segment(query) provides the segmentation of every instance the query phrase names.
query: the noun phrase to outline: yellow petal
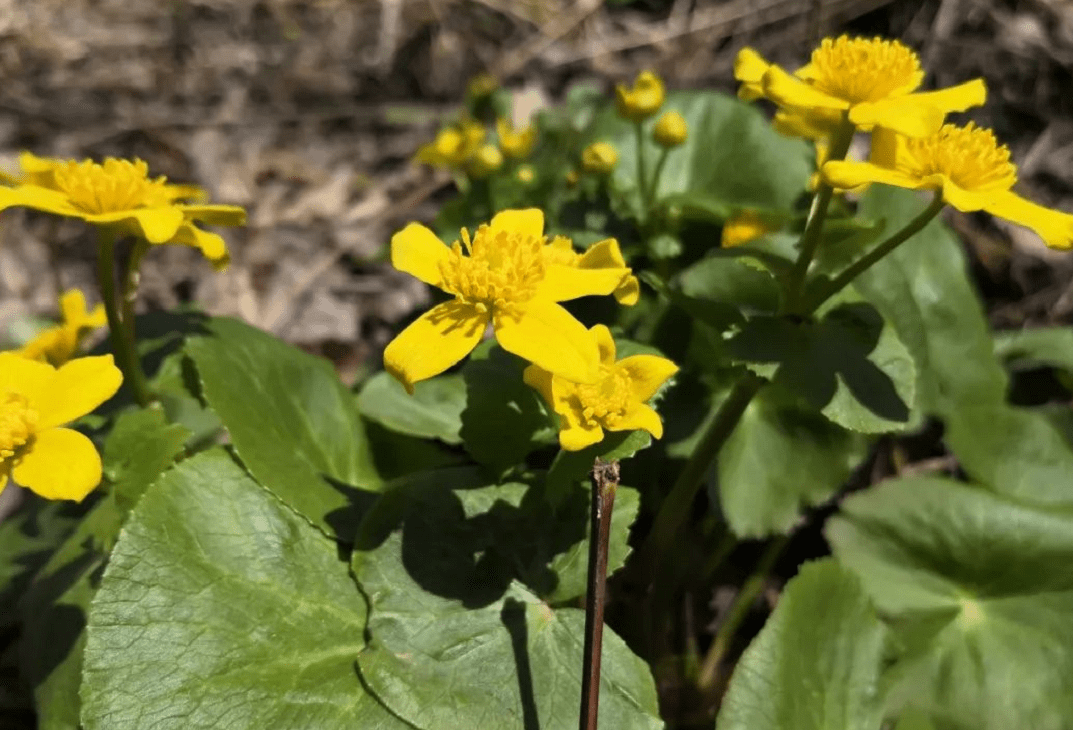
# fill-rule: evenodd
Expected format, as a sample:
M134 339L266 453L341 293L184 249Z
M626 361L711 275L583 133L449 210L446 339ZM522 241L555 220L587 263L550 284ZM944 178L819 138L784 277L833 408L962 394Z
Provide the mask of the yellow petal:
M560 430L559 439L561 448L568 451L579 451L601 441L604 436L602 428L596 424L586 425L574 422L568 422L567 426Z
M122 372L115 366L112 354L71 360L55 371L44 390L30 400L38 412L40 420L38 426L41 430L65 424L90 412L114 395L122 383Z
M866 183L879 183L911 189L921 189L924 185L921 180L896 171L870 163L849 161L832 161L824 164L822 168L822 176L827 183L838 189L850 189Z
M73 430L64 428L52 428L36 433L32 448L12 468L12 476L16 482L30 489L42 497L52 500L61 499L80 501L100 483L102 474L101 459L94 445L86 436Z
M868 161L876 165L890 169L894 168L901 142L899 136L893 131L884 127L875 127L871 135L870 150Z
M238 226L246 224L246 212L242 207L226 205L181 205L177 207L183 212L186 218L203 222L210 225L231 226Z
M602 240L594 244L582 254L577 266L587 269L623 268L628 268L617 241L613 238Z
M983 79L975 79L956 86L938 90L913 94L912 96L918 100L936 107L947 113L956 112L962 112L970 108L983 105L987 94L986 85Z
M804 110L816 108L827 109L849 109L850 103L824 93L814 87L787 73L777 66L772 65L763 76L763 89L766 96L782 106L798 107Z
M1050 248L1069 249L1073 244L1073 215L1047 208L1027 200L1010 191L994 196L993 202L983 209L994 215L1031 229L1037 233Z
M13 392L25 396L35 408L42 395L47 391L56 371L53 367L45 363L27 358L13 352L0 352L0 393Z
M521 315L517 318L505 315L497 315L493 323L497 340L504 349L555 374L577 383L595 383L599 374L599 354L595 343L588 330L560 305L548 300L538 298L530 301Z
M543 236L544 222L544 214L540 209L530 208L518 210L505 210L496 214L489 223L489 228L491 233L502 231L511 231L539 238Z
M552 388L552 374L536 365L528 365L523 372L523 382L538 391L543 399L550 407L554 408L555 403Z
M441 263L446 262L450 256L450 249L429 228L417 223L411 223L394 235L391 241L391 256L393 267L410 274L422 281L436 287L442 287Z
M60 308L64 322L73 323L82 321L86 316L86 303L84 295L81 290L73 289L64 293L60 299Z
M650 433L655 439L661 439L663 432L663 424L657 412L646 404L639 403L630 407L628 411L617 420L613 428L609 427L609 430L621 431L632 430L644 430Z
M125 222L134 227L140 236L150 243L157 244L165 243L174 238L184 221L183 211L176 207L146 208L98 214L83 214L79 216L90 222L101 224Z
M589 331L595 342L599 353L600 363L609 366L614 365L616 358L616 346L610 330L604 325L599 324L592 327Z
M199 249L212 264L215 270L220 271L226 269L230 262L230 256L224 239L216 233L205 231L190 223L184 223L178 230L173 238L165 243L184 245Z
M631 275L623 279L613 293L616 300L621 304L625 306L633 306L639 301L640 293L639 279L635 276Z
M955 208L963 212L972 212L984 209L995 197L996 191L973 191L964 189L945 176L938 174L933 174L923 180L932 182L922 187L930 189L941 188L943 200Z
M480 342L489 319L488 313L479 311L476 306L455 300L440 304L425 313L405 329L389 343L384 353L384 362L386 370L402 383L409 393L413 395L415 383L441 373L464 358Z
M85 214L72 206L66 195L57 191L33 185L22 185L12 188L0 188L0 210L12 207L23 206L59 215L86 218Z
M754 49L750 47L740 49L735 59L733 70L735 80L749 84L761 84L764 75L771 65Z
M921 98L918 93L887 99L875 102L864 102L854 105L849 112L849 120L858 127L871 128L875 126L882 126L910 137L923 137L933 134L939 130L945 118L945 113L941 108Z
M669 359L653 355L635 355L623 359L616 365L628 373L631 386L631 393L634 399L641 402L647 401L657 392L664 382L678 371L678 366Z
M585 269L573 266L552 263L546 266L545 275L538 288L536 296L545 299L556 302L566 301L585 296L612 294L629 274L630 270L625 268L609 269Z

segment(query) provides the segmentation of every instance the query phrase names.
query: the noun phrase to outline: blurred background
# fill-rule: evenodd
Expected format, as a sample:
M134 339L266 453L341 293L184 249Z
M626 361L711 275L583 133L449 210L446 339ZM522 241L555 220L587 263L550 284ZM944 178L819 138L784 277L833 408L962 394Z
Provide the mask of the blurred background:
M153 173L204 186L215 201L246 206L249 226L221 231L230 244L234 264L219 275L191 248L158 246L143 265L141 305L165 309L193 299L213 314L232 314L333 360L347 379L374 361L398 321L426 302L422 285L383 262L390 233L409 220L429 221L454 189L449 176L410 163L414 151L457 111L472 77L488 73L516 94L515 118L523 119L579 82L611 87L647 67L661 73L670 88L714 88L733 93L732 64L738 49L750 44L773 61L796 69L822 36L842 33L899 38L921 53L932 88L983 76L990 90L987 106L969 115L1007 141L1020 168L1021 192L1039 202L1073 213L1073 0L250 0L0 0L0 169L15 172L20 150L56 157L142 157ZM953 214L948 220L965 240L992 323L1001 328L1073 322L1073 257L1047 250L1033 234L984 215ZM58 291L78 285L96 300L92 271L95 247L85 225L12 209L0 216L0 345L19 339L42 316L55 315Z

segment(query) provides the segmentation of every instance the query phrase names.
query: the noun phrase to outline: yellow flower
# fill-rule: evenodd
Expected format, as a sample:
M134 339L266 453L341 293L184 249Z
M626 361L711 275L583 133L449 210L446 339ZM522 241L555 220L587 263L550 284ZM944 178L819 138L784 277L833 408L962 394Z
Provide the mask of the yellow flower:
M531 165L526 164L519 167L516 172L516 177L518 181L526 185L528 185L534 182L536 178L536 173L534 169Z
M745 99L767 97L782 107L798 113L830 116L832 112L845 113L849 121L859 128L869 130L875 126L882 126L910 136L926 136L938 130L947 113L964 110L983 103L986 93L983 81L978 79L950 88L931 92L916 92L924 77L917 54L897 41L843 37L824 39L819 47L813 51L810 62L792 75L773 64L769 64L752 48L743 49L735 61L735 77L743 83L738 95Z
M634 355L617 361L615 344L608 328L597 324L587 332L598 348L600 357L600 375L595 383L581 384L550 372L535 364L527 367L523 376L526 383L537 390L548 404L560 417L560 445L565 450L577 452L604 439L604 429L611 431L644 430L656 438L661 438L663 429L659 414L645 403L653 397L667 379L677 372L678 367L668 359L653 355Z
M10 207L23 206L63 216L80 218L94 224L115 226L152 244L180 244L198 248L219 269L227 267L229 257L225 242L219 235L205 231L194 225L195 220L228 227L245 223L245 212L241 207L181 202L187 199L199 197L200 188L167 184L165 177L149 178L146 162L138 160L131 161L109 158L98 164L88 159L81 161L40 158L26 154L20 160L25 175L12 187L0 187L0 211Z
M632 121L640 122L654 115L664 103L665 93L663 82L657 75L650 71L643 71L636 77L632 89L628 89L622 84L616 85L616 104L619 114L623 117Z
M95 447L87 437L63 425L90 412L113 395L121 384L122 376L110 355L74 359L58 369L48 364L28 359L14 353L0 353L0 490L5 486L9 478L45 498L80 501L101 481L102 465Z
M59 300L63 319L62 323L44 330L16 352L24 357L47 362L56 367L61 366L74 356L84 336L90 331L106 325L106 317L103 305L98 304L92 312L87 312L85 298L81 290L73 289L64 293Z
M686 141L688 134L688 124L682 115L676 111L668 111L658 119L653 130L654 140L663 147L668 148L679 146Z
M467 85L467 96L472 99L482 99L490 95L498 88L499 84L498 79L490 73L480 73L470 79Z
M483 125L475 121L467 119L441 129L433 141L420 147L413 160L435 167L457 169L461 168L470 161L481 145L486 133Z
M487 144L481 146L474 155L469 165L469 173L476 178L483 178L499 170L503 163L503 156L499 149L495 145Z
M1009 150L1005 145L999 146L991 130L979 128L971 123L964 127L945 125L934 135L923 138L911 138L892 134L879 140L871 162L827 162L821 173L831 185L841 188L851 188L868 182L879 183L912 189L941 191L943 200L960 211L984 211L1034 230L1050 247L1067 249L1073 246L1073 215L1052 210L1031 202L1014 193L1012 188L1016 180L1016 167L1009 159Z
M596 142L587 146L582 153L582 167L586 172L604 175L611 173L618 161L618 154L616 149L612 144L605 142Z
M766 219L756 211L746 209L736 213L724 223L721 236L721 247L730 248L743 245L768 233L779 229L781 226Z
M536 127L531 124L520 130L515 130L505 119L499 118L496 122L496 127L500 148L505 156L515 159L523 159L530 154L535 144L537 132Z
M640 293L639 282L625 262L617 241L613 239L605 239L592 245L582 254L578 254L573 248L572 243L569 239L559 236L543 249L545 263L558 264L586 270L600 269L605 270L615 270L621 274L620 282L612 293L620 304L631 306L637 303Z
M447 248L427 227L412 222L391 239L392 265L455 297L432 308L399 334L384 350L384 367L412 393L414 383L439 374L462 359L478 344L490 322L499 345L505 350L579 382L595 382L599 372L599 355L585 328L558 303L584 296L610 294L623 284L623 270L616 268L585 268L550 261L544 252L550 245L543 234L544 215L537 209L499 211L488 224L480 226L472 237L462 228L460 241Z

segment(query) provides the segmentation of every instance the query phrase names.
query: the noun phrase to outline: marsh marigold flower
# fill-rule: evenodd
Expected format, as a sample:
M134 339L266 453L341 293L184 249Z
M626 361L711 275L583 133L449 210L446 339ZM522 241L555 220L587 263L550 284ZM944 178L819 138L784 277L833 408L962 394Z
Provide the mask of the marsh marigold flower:
M0 354L0 490L10 478L45 498L80 501L101 481L102 469L100 457L91 441L84 435L62 426L90 412L114 394L121 384L122 376L110 355L75 359L58 368L8 352Z
M1051 210L1020 197L1012 189L1016 179L1016 168L1005 145L999 146L992 131L969 124L963 127L944 125L936 134L923 138L911 138L894 134L886 135L879 140L872 162L831 161L823 166L822 175L833 187L848 188L867 183L881 183L910 189L940 191L944 201L960 211L984 211L1034 230L1049 247L1067 249L1073 246L1073 215Z
M60 299L62 322L55 326L46 328L16 352L25 357L46 362L57 367L61 366L75 355L84 336L94 329L104 326L107 322L103 305L98 304L91 312L87 311L85 298L81 290L73 289L64 293Z
M241 207L183 202L199 196L200 188L168 184L165 177L150 178L145 161L107 158L101 164L91 161L56 160L25 154L19 159L25 173L9 187L0 187L0 210L20 206L68 217L80 218L96 225L114 226L151 244L180 244L198 248L217 269L227 267L229 257L225 242L219 235L197 228L195 221L228 226L244 224L245 212Z
M659 414L646 403L679 368L670 360L656 355L635 355L616 361L616 347L608 327L597 325L587 331L599 351L600 361L599 378L595 383L582 384L549 372L536 364L528 366L524 372L524 381L537 390L560 419L559 441L562 448L569 451L581 450L602 440L606 431L646 430L656 438L661 438L663 429Z
M519 130L514 128L505 119L499 118L496 122L496 129L500 148L505 156L514 159L523 159L529 156L536 142L537 131L535 126L530 124Z
M432 142L422 146L415 155L414 160L435 167L461 169L470 161L483 143L486 132L484 126L475 121L467 119L456 124L448 126L440 130Z
M663 104L665 97L665 92L662 80L654 73L650 71L642 71L635 79L632 89L628 89L624 84L617 84L616 89L616 108L622 117L635 122L640 122L654 115Z
M613 239L606 239L592 245L582 254L576 253L570 240L564 237L556 237L543 250L545 263L567 266L587 270L613 270L622 276L619 284L612 293L620 304L631 306L639 300L640 291L638 278L632 274L623 257L617 241Z
M606 175L612 172L618 161L618 153L615 147L607 142L596 142L587 146L582 153L582 168L587 172L600 175Z
M679 112L673 110L664 113L657 121L653 129L653 137L657 144L665 148L670 148L682 145L688 138L688 126L686 121Z
M781 226L767 219L757 211L745 209L734 214L724 223L721 235L721 247L730 248L743 245L768 233L778 230Z
M469 165L469 172L475 178L483 178L497 171L502 167L503 161L503 156L498 147L491 144L485 144L480 147L474 155Z
M599 376L599 352L585 328L558 303L588 295L606 295L615 292L630 274L629 268L588 268L556 262L545 250L562 244L549 243L543 234L544 216L539 209L506 210L495 215L489 224L481 225L471 238L466 228L461 230L461 240L447 247L424 225L412 223L391 238L392 265L455 297L432 308L399 334L384 350L384 367L412 393L414 383L439 374L462 359L479 343L489 323L501 347L550 371L563 374L579 382L594 382Z
M929 92L917 92L925 76L918 57L911 49L894 40L855 38L843 35L836 39L825 39L813 52L809 63L791 74L765 60L752 48L744 48L735 59L735 77L742 82L738 95L745 100L765 97L796 114L813 115L829 120L833 113L844 114L855 127L868 130L879 125L910 136L925 136L939 130L947 113L964 110L983 103L986 93L983 81L978 79L950 88Z

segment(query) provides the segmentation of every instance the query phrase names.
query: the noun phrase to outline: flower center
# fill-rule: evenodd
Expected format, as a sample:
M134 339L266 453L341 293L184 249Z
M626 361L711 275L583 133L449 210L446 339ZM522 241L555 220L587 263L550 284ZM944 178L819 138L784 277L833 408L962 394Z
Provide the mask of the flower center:
M897 41L842 36L836 39L824 39L820 47L813 51L807 76L813 85L823 92L851 103L872 102L909 93L919 87L924 77L917 54Z
M108 158L101 164L88 160L80 162L69 161L57 165L53 172L57 188L66 194L73 205L85 213L98 214L126 211L139 208L162 207L171 204L173 196L169 196L165 177L148 178L148 165L142 160L131 161Z
M1005 145L999 146L991 130L978 128L971 122L963 128L945 124L936 134L929 137L905 139L905 154L900 156L899 167L913 176L924 177L931 174L943 174L964 190L1002 190L1011 188L1016 181L1016 167L1010 160L1010 151Z
M597 422L601 425L613 426L625 412L629 404L630 384L629 376L620 368L607 365L600 365L601 379L593 384L580 384L575 387L575 395L580 404L582 416L590 423Z
M507 230L492 231L486 224L478 228L471 242L468 230L462 229L462 242L454 241L450 258L441 265L444 289L466 302L509 315L517 315L522 307L534 296L545 275L545 263L542 253L545 243L545 238Z
M38 413L31 408L27 398L21 394L9 392L0 397L0 464L19 455L20 450L32 440L38 421Z

